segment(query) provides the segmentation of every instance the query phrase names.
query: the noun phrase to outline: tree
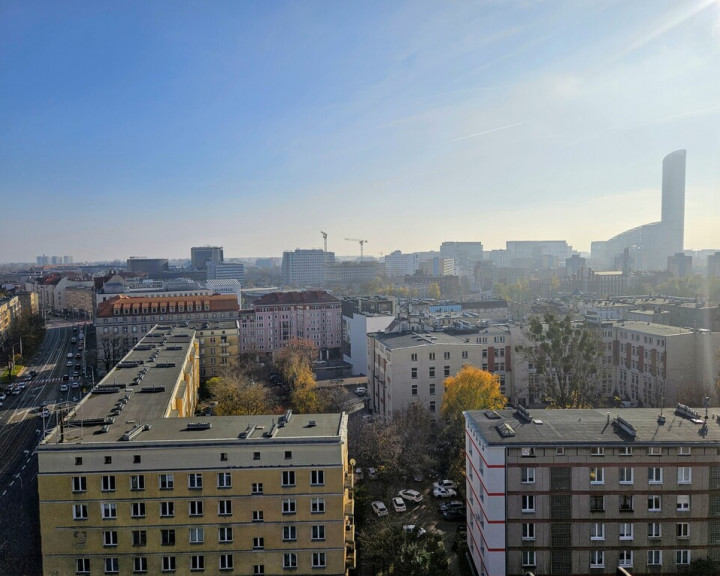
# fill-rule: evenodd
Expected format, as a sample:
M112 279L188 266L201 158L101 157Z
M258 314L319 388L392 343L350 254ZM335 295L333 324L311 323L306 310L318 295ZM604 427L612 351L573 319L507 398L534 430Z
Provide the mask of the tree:
M295 365L295 370L293 371L292 388L290 397L293 408L296 412L307 414L320 412L321 408L321 403L316 391L317 387L313 372L307 365Z
M497 376L473 366L466 365L455 376L446 378L444 382L445 389L441 409L443 421L442 440L446 449L445 454L448 459L447 464L451 477L462 478L465 474L465 463L464 450L465 446L464 433L465 422L463 412L467 410L500 409L504 407L507 401L500 390L500 382Z
M601 341L596 331L586 327L574 324L568 315L561 319L549 313L542 318L535 316L531 319L529 328L525 334L531 343L516 346L514 350L535 367L538 390L546 396L554 408L581 408L593 406L597 399L602 357Z
M432 282L428 287L428 294L429 298L431 298L435 300L439 300L442 296L440 287L437 282Z
M232 374L228 373L221 377L212 378L206 383L211 395L217 402L214 411L216 415L254 415L274 413L276 402L269 389L262 384L251 379L240 373Z
M720 576L720 563L711 559L706 557L707 558L700 558L694 559L683 573L693 576Z
M117 333L101 334L97 339L99 359L102 361L105 367L105 372L108 373L125 355L130 348L128 336Z
M313 361L317 358L318 352L317 347L313 341L309 339L294 338L288 341L287 345L276 353L274 359L276 367L283 377L286 382L292 383L300 366L305 366L312 370Z

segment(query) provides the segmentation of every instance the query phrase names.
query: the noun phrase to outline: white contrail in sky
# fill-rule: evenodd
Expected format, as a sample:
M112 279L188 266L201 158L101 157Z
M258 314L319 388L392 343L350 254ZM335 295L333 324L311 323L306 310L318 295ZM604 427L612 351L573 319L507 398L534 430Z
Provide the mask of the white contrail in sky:
M519 122L495 128L472 134L451 140L451 142L455 142L476 137L479 136L499 131L518 126L523 125L528 123L527 121Z

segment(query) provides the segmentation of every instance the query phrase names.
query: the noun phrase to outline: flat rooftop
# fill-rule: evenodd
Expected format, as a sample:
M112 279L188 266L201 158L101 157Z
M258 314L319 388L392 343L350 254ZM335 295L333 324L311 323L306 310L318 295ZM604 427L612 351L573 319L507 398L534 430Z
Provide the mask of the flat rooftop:
M534 410L529 410L531 420L526 419L514 409L491 411L470 411L466 413L472 420L487 443L491 445L526 446L617 445L647 444L720 445L720 409L715 407L708 410L707 429L703 427L705 408L694 408L700 418L691 418L676 412L675 408L663 408L665 424L658 423L659 410L655 408L600 409ZM634 436L613 423L618 416L631 425L635 432ZM504 424L509 425L514 435L501 435Z
M468 338L455 336L442 332L417 332L385 333L379 332L374 334L374 337L390 349L408 348L427 345L443 344L448 345L469 345Z
M683 328L661 324L636 321L626 321L614 321L613 326L617 328L623 328L627 330L660 336L667 336L685 334L689 334L693 332L691 329Z

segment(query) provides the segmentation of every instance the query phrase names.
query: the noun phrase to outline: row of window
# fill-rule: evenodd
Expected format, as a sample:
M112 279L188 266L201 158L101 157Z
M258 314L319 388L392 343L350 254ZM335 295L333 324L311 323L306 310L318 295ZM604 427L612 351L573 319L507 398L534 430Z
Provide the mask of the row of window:
M523 513L534 513L536 510L536 499L535 495L529 494L521 495L521 509ZM590 495L590 512L602 512L606 511L606 497L603 495ZM624 512L634 511L635 496L622 494L618 496L619 511ZM660 512L662 509L662 495L658 494L652 494L647 496L647 512ZM680 512L686 512L690 511L690 495L676 495L676 510Z
M633 467L618 467L618 482L621 484L634 484L634 478L635 476ZM597 485L605 484L605 468L601 467L590 467L589 473L590 484ZM663 468L659 467L647 467L647 480L648 484L663 484ZM677 484L692 484L692 467L677 467ZM536 469L532 467L523 467L521 470L521 482L525 484L530 484L535 483L535 475Z
M605 568L606 556L605 551L601 550L592 550L590 553L590 568ZM633 567L634 563L634 550L619 550L617 565L623 567ZM522 553L522 567L533 567L537 566L537 553L533 550L524 550ZM647 550L647 566L662 566L662 550ZM675 550L675 564L679 566L690 565L690 550Z
M190 544L200 544L205 542L205 527L190 527L188 531L188 540ZM217 543L231 543L234 541L233 526L220 526L218 530ZM130 534L133 547L142 547L147 546L147 530L132 530ZM103 546L108 547L114 547L119 545L118 530L104 530L103 535ZM311 525L310 536L311 541L324 541L326 537L326 530L325 525ZM160 533L162 545L174 545L176 541L176 529L162 529ZM293 525L287 525L283 527L283 541L297 541L297 527ZM264 537L253 537L252 549L264 549Z
M651 456L659 456L663 455L663 447L657 446L650 446L645 453ZM521 447L521 457L535 457L536 453L534 447ZM590 456L605 456L605 448L601 446L590 447ZM632 456L634 448L627 446L618 448L618 456ZM678 446L676 453L678 455L691 455L691 446ZM565 455L565 447L555 447L555 455Z
M118 514L118 505L114 502L100 502L101 519L116 519ZM188 516L194 517L203 516L205 500L190 500L188 504ZM88 504L72 504L73 520L88 520ZM160 517L175 517L175 501L160 501ZM131 502L131 518L146 518L146 502ZM310 499L310 513L319 514L325 513L325 498L314 497ZM218 500L218 516L231 516L233 513L232 500ZM282 514L295 514L297 507L296 499L282 499ZM253 511L253 521L263 521L263 511Z
M145 491L145 475L138 474L129 476L130 491ZM174 474L159 474L158 479L158 487L162 490L172 490L175 486ZM102 492L116 491L116 477L112 475L101 475L100 480ZM187 479L188 489L203 489L203 473L189 473ZM73 492L87 492L87 476L74 476L71 480ZM217 488L232 488L232 474L228 472L218 472L217 477ZM295 470L284 470L281 476L281 486L286 487L296 486ZM323 486L325 483L324 470L310 470L310 486ZM263 494L263 483L252 483L252 494ZM255 460L260 458L260 453L257 451Z
M189 556L190 571L204 572L206 566L205 557L202 553ZM120 563L118 557L106 557L102 559L105 574L114 574L120 572ZM219 554L218 559L218 570L233 570L235 565L233 554ZM162 572L173 572L177 570L177 561L175 556L161 556L160 566ZM326 568L326 552L312 552L310 558L312 568ZM133 573L148 573L148 557L133 557ZM76 558L75 563L76 567L75 574L90 574L91 558ZM296 569L298 564L298 556L296 552L283 553L283 569ZM261 576L265 574L265 568L263 564L255 564L253 568L253 576Z
M605 523L590 523L590 541L605 541L606 526ZM634 523L618 523L618 539L622 541L634 540ZM522 523L522 540L529 541L534 541L536 538L536 525L533 523ZM662 524L658 522L647 523L647 537L650 539L657 539L662 538ZM681 539L689 539L690 535L690 524L687 522L678 522L676 525L676 538Z
M433 362L436 358L436 353L431 351L428 355L428 359ZM443 359L447 360L451 359L451 352L447 351L443 353ZM464 350L461 353L461 359L468 359L468 351ZM411 361L418 361L418 353L411 353ZM504 354L504 348L503 350L503 356ZM487 354L487 351L484 352Z

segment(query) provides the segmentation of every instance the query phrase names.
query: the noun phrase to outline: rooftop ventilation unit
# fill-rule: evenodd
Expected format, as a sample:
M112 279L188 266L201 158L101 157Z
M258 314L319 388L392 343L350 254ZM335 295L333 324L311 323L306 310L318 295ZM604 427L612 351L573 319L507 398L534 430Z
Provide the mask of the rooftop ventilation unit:
M618 415L613 422L614 426L620 429L624 432L630 436L634 438L636 435L636 429L627 421Z
M524 406L518 405L516 409L516 414L517 414L523 419L529 422L533 420L529 412Z
M203 430L207 430L212 428L212 422L194 422L186 424L186 430L193 431Z
M142 393L160 393L165 391L166 390L165 386L164 386L158 385L160 386L147 386L141 387L138 391Z
M247 427L239 436L240 439L246 439L250 437L256 428L255 425L250 424Z
M315 420L310 420L307 425L307 427L315 427L317 425Z
M95 386L91 391L92 394L109 394L116 393L123 389L122 387L113 385L108 385L106 386Z
M131 430L125 433L121 438L122 441L131 441L136 437L143 431L150 430L152 426L145 424L147 425L138 425L134 426Z
M278 430L278 426L276 424L273 419L273 422L271 428L267 431L263 433L263 436L267 438L271 438L275 436L276 435Z
M173 362L158 362L154 365L158 368L164 368L175 367L177 363Z
M283 427L287 422L288 424L292 416L292 410L288 410L285 414L279 417L278 421L278 425L279 427Z
M123 361L117 364L116 368L132 368L137 367L143 364L143 360L126 360L128 361Z
M691 420L702 420L700 413L686 405L680 404L678 403L675 410L676 414L682 416Z

